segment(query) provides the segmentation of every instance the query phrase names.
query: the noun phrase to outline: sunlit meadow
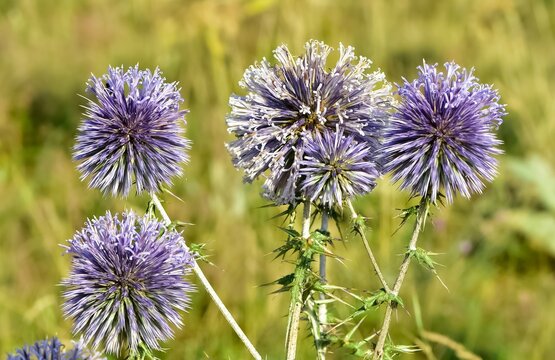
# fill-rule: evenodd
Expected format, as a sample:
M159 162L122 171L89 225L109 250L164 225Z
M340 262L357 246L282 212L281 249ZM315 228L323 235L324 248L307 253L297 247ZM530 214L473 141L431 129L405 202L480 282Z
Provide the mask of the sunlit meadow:
M102 74L109 65L160 67L167 79L179 81L188 110L186 136L193 141L189 163L171 190L185 202L167 196L166 208L173 219L193 224L183 230L188 243L205 243L209 260L216 265L201 264L208 277L259 351L270 359L283 357L283 337L287 319L288 294L270 294L275 288L259 286L286 274L291 267L270 254L284 239L273 216L282 210L268 207L259 195L261 182L244 186L241 173L234 169L224 144L232 139L224 126L230 92L242 92L238 85L245 68L284 42L297 55L308 39L319 39L336 48L340 42L355 46L357 54L371 58L393 83L416 76L416 65L454 60L464 67L476 67L477 78L498 88L508 111L498 136L504 141L498 177L486 187L483 195L467 200L459 196L452 206L436 209L420 240L424 248L440 253L438 272L449 291L430 273L413 265L401 293L407 310L398 310L393 318L392 336L400 343L418 344L423 351L399 358L428 359L555 359L555 237L555 154L552 137L555 132L555 3L550 1L502 0L464 1L270 1L149 1L117 2L103 1L5 0L0 2L0 348L1 356L35 340L56 335L66 344L71 338L71 322L63 319L61 279L68 274L71 259L58 244L64 242L91 217L129 208L142 213L149 196L130 196L126 201L106 197L81 182L70 153L86 101L80 97L90 73ZM162 359L247 359L249 355L203 290L192 294L192 309L184 315L184 328L176 331L175 339L163 344L170 350L156 354ZM383 177L371 194L354 203L369 219L369 237L387 279L393 281L411 229L405 226L393 235L400 222L397 209L408 207L407 196ZM373 290L379 286L369 267L358 238L346 232L346 243L337 242L334 251L347 260L329 263L330 281L355 288ZM312 358L314 351L306 323L301 323L298 359ZM380 327L383 311L370 312L360 332L368 334ZM328 358L349 359L347 353L338 351Z

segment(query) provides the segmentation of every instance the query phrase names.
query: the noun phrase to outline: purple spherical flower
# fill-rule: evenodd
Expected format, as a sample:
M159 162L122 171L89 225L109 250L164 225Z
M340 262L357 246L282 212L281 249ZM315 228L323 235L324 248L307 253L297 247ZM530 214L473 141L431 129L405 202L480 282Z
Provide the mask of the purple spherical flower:
M499 93L489 85L480 84L471 70L462 69L455 63L445 63L446 73L439 72L434 65L423 64L419 69L419 77L411 83L406 80L397 88L401 100L390 124L384 132L383 159L385 172L393 172L393 181L401 181L401 189L409 188L412 194L428 198L434 204L443 191L449 203L457 192L468 198L474 192L482 192L484 180L491 181L496 173L497 161L494 156L502 152L499 148L501 141L497 139L495 131L502 122L502 117L506 114L504 105L499 103Z
M330 208L334 206L342 206L344 200L370 192L376 185L375 181L380 175L377 164L373 161L372 152L367 143L358 143L352 135L344 136L342 131L325 130L321 133L316 133L307 141L304 154L304 160L300 161L301 190L306 197L312 201L320 200L323 205Z
M38 341L32 345L28 345L16 350L16 352L12 354L8 354L7 359L10 360L92 360L101 359L99 354L90 353L79 343L75 343L74 349L65 349L65 347L55 336L54 338Z
M228 130L237 138L227 145L235 166L245 170L244 181L251 182L268 171L264 187L264 196L278 204L295 203L300 196L300 173L307 142L310 137L327 129L342 130L345 136L352 136L358 143L366 143L369 154L368 159L373 159L379 145L380 132L388 116L387 111L390 105L390 87L385 81L384 73L377 71L367 74L371 61L363 57L355 57L353 48L340 45L338 61L332 69L326 69L326 60L332 49L322 42L310 41L305 45L306 53L295 59L286 46L280 46L274 52L275 66L265 59L247 69L239 85L247 91L247 96L232 96L230 100L231 112L227 117Z
M186 248L182 236L174 230L169 230L159 221L147 215L140 217L131 212L124 212L121 217L113 216L108 212L105 216L88 221L85 227L74 235L67 247L67 252L73 255L71 273L62 283L66 288L63 294L65 301L63 308L65 315L74 321L73 332L82 335L85 343L95 349L117 354L124 350L132 354L141 349L160 349L159 342L171 338L173 334L171 324L180 327L182 322L179 310L187 310L189 303L188 293L194 289L184 277L189 273L193 263L193 256Z
M166 83L160 71L141 70L136 66L124 71L123 67L109 68L108 73L99 78L92 76L87 84L87 91L96 99L88 99L88 105L79 129L74 148L74 159L78 161L82 179L90 178L90 187L99 188L102 192L117 195L127 196L134 180L137 193L158 191L163 184L169 183L172 177L181 174L181 163L188 160L189 143L182 135L186 110L180 110L180 104L183 100L175 83Z

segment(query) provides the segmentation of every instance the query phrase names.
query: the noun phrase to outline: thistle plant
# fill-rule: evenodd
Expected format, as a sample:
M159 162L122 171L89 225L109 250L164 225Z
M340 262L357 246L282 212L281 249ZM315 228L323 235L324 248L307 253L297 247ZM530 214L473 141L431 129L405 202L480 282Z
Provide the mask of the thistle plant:
M417 248L418 237L424 226L431 205L437 205L444 196L450 204L457 193L465 197L483 190L483 181L491 181L496 173L497 161L494 156L501 153L495 131L501 123L505 112L505 106L499 103L499 93L490 85L480 84L472 71L466 70L452 62L445 64L445 73L437 70L437 65L423 64L419 69L419 77L411 82L405 80L398 88L400 102L390 124L384 131L383 158L385 171L391 172L394 181L401 181L401 189L408 188L412 196L420 196L420 204L411 212L416 214L415 227L397 277L391 292L394 298L398 297L412 257L433 270L433 262L426 251ZM398 302L389 301L374 353L374 359L383 359L392 313Z
M112 216L109 211L105 216L89 220L83 229L75 234L66 247L66 252L73 256L71 273L61 284L65 286L63 307L65 315L74 321L73 332L83 336L84 343L96 350L104 348L107 353L136 355L145 349L161 349L159 342L171 338L173 334L172 326L182 327L180 311L187 309L190 303L189 293L194 289L185 278L191 271L194 259L192 253L186 249L181 234L174 230L167 229L163 223L148 215L140 217L132 212L125 212L120 216Z
M84 229L76 234L67 247L67 252L73 255L71 275L62 283L66 286L64 310L66 315L74 320L74 332L83 335L85 341L95 348L121 356L141 357L152 356L152 350L160 348L159 342L169 338L173 335L172 325L179 327L182 323L179 311L189 307L188 294L193 287L183 278L190 270L194 272L219 309L255 359L262 359L212 287L180 234L175 231L177 224L169 218L157 194L170 184L172 178L181 174L181 164L188 161L189 141L183 137L184 116L188 110L181 110L180 105L183 101L176 82L167 84L160 71L141 70L136 66L124 71L123 67L109 68L107 74L99 78L91 76L86 90L96 99L89 99L77 136L73 154L83 179L89 179L89 187L99 189L105 194L127 197L133 186L138 193L147 192L151 197L145 217L126 211L120 218L109 213L105 216L88 222ZM156 220L156 214L161 216L163 220Z
M310 294L319 286L326 283L325 257L333 255L328 247L331 240L327 231L330 212L342 206L347 199L372 191L381 170L380 163L376 160L380 145L381 132L387 120L391 101L390 88L381 70L368 73L371 63L367 58L355 56L353 47L339 46L339 61L330 70L326 69L327 58L333 49L319 41L308 41L305 46L305 55L295 58L284 44L273 51L276 62L273 66L266 58L247 69L239 85L248 92L243 96L233 95L230 99L231 112L227 117L228 131L237 138L227 145L235 166L245 171L244 180L250 183L262 175L266 177L263 187L263 196L277 205L287 204L289 208L285 213L293 218L297 206L303 202L302 232L298 232L290 227L285 230L288 235L287 243L277 249L278 256L283 256L290 251L297 254L294 272L276 281L292 294L286 336L286 359L295 359L299 322L303 307L310 302ZM320 290L320 307L313 331L319 359L325 358L326 341L318 336L325 333L326 319L325 297ZM312 208L321 216L322 223L319 231L311 232ZM316 255L320 258L319 275L315 277L311 267Z
M263 196L277 204L290 204L302 202L304 196L301 189L301 171L308 140L312 135L319 134L326 130L339 131L367 147L368 156L374 157L378 149L380 132L387 117L390 99L390 87L385 81L384 74L378 70L368 74L371 63L370 59L355 56L353 47L339 46L339 59L333 68L326 70L326 61L333 48L314 40L306 43L304 56L295 58L284 44L274 51L275 65L264 59L248 68L239 84L248 92L243 96L234 95L230 97L231 112L227 117L228 131L237 138L227 145L235 166L245 171L244 180L250 183L267 171Z
M483 181L492 181L496 173L497 159L493 156L501 153L499 146L502 142L497 139L494 131L501 123L501 119L505 112L504 105L498 103L499 99L498 92L489 85L480 84L471 70L462 69L456 63L445 63L445 73L437 70L437 65L429 65L425 63L419 69L419 77L411 82L405 80L398 88L400 104L384 134L384 142L382 152L385 165L385 172L392 172L393 181L401 181L401 189L409 189L412 196L420 196L435 204L442 193L450 204L456 193L468 198L472 193L481 192L484 186Z
M88 351L81 342L74 343L74 348L70 349L66 349L64 345L60 342L58 338L54 337L52 338L38 341L31 345L27 345L19 349L14 353L6 355L8 360L100 360L102 359L100 355L96 353Z
M108 73L98 78L92 75L87 84L87 92L96 99L87 99L88 103L79 130L74 148L74 159L79 162L78 167L84 179L89 178L90 187L99 189L106 194L127 196L134 182L137 194L145 191L149 193L157 192L165 185L170 183L172 177L181 175L181 163L188 162L189 141L183 137L184 115L189 111L180 109L180 105L183 101L177 83L166 83L160 71L139 70L138 65L125 71L123 67L109 68Z
M343 207L343 202L355 196L369 193L376 186L376 179L380 176L379 167L372 155L372 150L367 143L358 143L353 136L344 136L343 130L333 131L325 129L322 133L316 133L307 139L304 155L304 159L300 163L300 192L308 199L313 202L318 202L325 208Z

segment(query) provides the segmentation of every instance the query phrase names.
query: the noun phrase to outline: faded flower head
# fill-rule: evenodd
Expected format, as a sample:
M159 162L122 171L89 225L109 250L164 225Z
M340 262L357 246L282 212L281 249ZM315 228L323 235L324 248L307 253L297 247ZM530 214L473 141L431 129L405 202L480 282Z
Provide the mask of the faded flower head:
M445 64L446 73L438 71L435 65L425 64L419 68L419 77L411 83L405 80L397 91L402 100L390 124L384 132L383 160L386 173L392 171L394 181L401 181L401 189L409 188L412 194L426 197L435 204L442 191L450 203L457 192L468 198L474 192L482 192L484 180L491 181L496 174L497 162L494 156L502 152L499 148L501 141L497 139L495 131L502 122L502 117L506 114L504 105L500 104L498 92L489 85L480 84L477 78L473 76L473 70L469 71L452 62Z
M371 157L372 152L367 143L358 143L352 135L344 136L342 131L332 132L334 131L326 130L321 133L316 133L307 141L304 154L304 158L301 162L301 190L306 197L312 201L319 199L322 204L330 208L336 206L341 207L344 201L355 196L370 192L376 185L375 181L380 174L378 167Z
M284 44L274 51L275 66L265 59L247 69L239 85L247 91L247 96L232 96L230 100L231 112L227 117L228 131L237 138L227 145L235 166L245 170L244 181L251 182L262 174L267 176L264 186L264 196L278 204L295 203L301 195L300 188L300 173L308 139L327 129L334 131L339 130L359 143L365 143L368 150L368 159L372 161L379 145L379 137L390 106L390 86L386 83L384 74L379 71L367 74L371 61L363 57L355 57L353 48L340 45L338 61L332 69L326 69L326 62L332 48L319 41L310 41L305 46L305 54L295 59Z
M54 338L38 341L32 345L28 345L16 350L16 352L12 354L8 354L7 359L10 360L92 360L101 359L100 355L90 353L79 343L75 343L74 349L65 349L65 347L55 336Z
M141 70L136 66L124 71L123 67L109 68L108 73L99 78L92 76L87 84L87 90L95 99L88 99L84 118L79 127L73 156L79 163L78 167L82 179L89 178L89 187L98 188L106 194L127 196L134 180L137 193L158 191L163 184L170 183L172 177L181 174L181 163L188 161L189 142L182 135L186 110L180 110L180 104L183 100L175 83L166 83L160 71Z
M95 349L101 349L109 353L118 354L124 349L134 355L139 349L160 349L159 342L173 337L172 325L179 327L183 324L179 311L189 307L189 293L194 289L184 277L190 272L194 259L185 246L182 236L174 230L169 230L159 221L146 215L141 218L132 212L125 212L120 216L113 216L108 212L105 216L88 221L85 227L74 235L67 246L67 252L73 255L71 273L62 283L66 288L63 294L65 301L63 308L65 315L74 321L73 332L82 335L85 343Z

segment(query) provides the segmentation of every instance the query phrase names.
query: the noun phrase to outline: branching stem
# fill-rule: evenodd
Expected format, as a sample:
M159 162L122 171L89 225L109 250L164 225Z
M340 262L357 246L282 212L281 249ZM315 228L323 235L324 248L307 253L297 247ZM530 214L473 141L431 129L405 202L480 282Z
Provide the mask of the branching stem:
M288 325L286 335L286 360L294 360L296 357L296 350L300 317L303 305L303 301L302 297L303 291L303 286L306 274L304 254L303 254L302 250L295 268L293 285L291 291L291 300L289 310ZM309 199L304 202L302 229L302 235L303 239L308 240L310 236L310 222L311 204Z
M374 270L383 288L387 292L391 291L382 273L375 257L367 239L364 231L357 231L361 237L368 256L372 264ZM359 216L355 210L350 200L348 199L347 204L350 210L353 219L357 219Z
M403 282L409 267L411 259L411 253L416 250L416 244L418 240L418 237L425 223L429 208L429 203L427 199L423 198L419 206L414 230L406 253L400 267L398 276L395 282L392 292L395 296L398 296ZM380 331L378 340L374 352L373 359L380 360L384 357L384 348L386 339L388 335L393 310L394 310L397 304L391 301L387 306L382 327Z
M236 333L248 350L254 359L261 360L262 358L248 338L242 330L215 291L201 269L196 261L194 261L193 270L208 293L224 317ZM157 196L153 192L151 195L153 203L158 210L166 225L170 225L172 222ZM185 246L188 250L188 247L185 243Z
M325 334L327 329L327 306L325 302L322 302L318 308L318 312L319 334ZM327 258L325 254L320 254L319 259L319 272L320 280L323 284L327 284L326 263ZM322 213L320 232L324 233L328 233L328 227L329 217L328 213L325 209ZM325 360L326 356L327 348L326 346L317 346L319 360ZM320 300L325 300L325 295L322 291L319 295Z

